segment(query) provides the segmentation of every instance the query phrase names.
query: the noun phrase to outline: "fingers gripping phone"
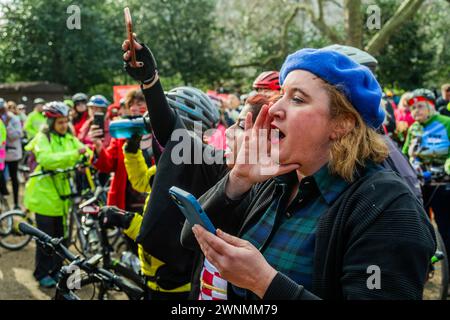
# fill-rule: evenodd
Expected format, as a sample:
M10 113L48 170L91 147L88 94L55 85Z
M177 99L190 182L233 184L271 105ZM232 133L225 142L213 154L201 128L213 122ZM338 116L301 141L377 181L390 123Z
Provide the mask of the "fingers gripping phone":
M177 187L174 186L169 189L169 194L172 199L180 209L184 215L191 225L199 224L207 230L214 234L216 233L216 230L212 223L196 198L191 194Z
M100 112L97 112L94 114L93 125L99 126L97 127L102 130L104 133L104 122L105 116L104 114ZM103 133L102 138L104 135Z
M125 21L126 25L127 35L130 45L129 49L131 54L131 59L130 63L132 67L136 68L137 66L135 49L134 42L133 30L131 14L129 9L127 6L124 10Z

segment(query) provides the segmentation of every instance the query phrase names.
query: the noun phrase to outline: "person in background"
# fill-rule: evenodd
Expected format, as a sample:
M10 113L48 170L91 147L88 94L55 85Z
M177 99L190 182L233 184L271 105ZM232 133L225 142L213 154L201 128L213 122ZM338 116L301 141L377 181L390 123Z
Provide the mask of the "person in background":
M47 124L25 148L35 154L38 165L33 173L37 173L46 170L68 169L73 167L78 163L89 160L92 153L90 149L81 143L69 130L69 107L62 102L55 101L47 103L43 109ZM60 237L67 238L67 217L70 201L60 196L72 194L67 174L57 174L52 176L44 175L31 178L26 182L24 197L24 206L30 211L35 213L35 220L38 228L52 237ZM61 259L56 255L49 256L40 246L36 246L36 263L34 275L40 286L50 288L56 285L56 276L62 265Z
M14 200L14 209L20 209L19 202L19 191L18 170L18 166L19 162L22 158L22 149L21 138L23 134L22 127L20 120L13 112L9 111L5 108L0 108L0 116L2 120L6 127L7 132L6 147L6 164L8 168L10 178L12 183ZM16 106L14 102L9 102L9 110L16 110Z
M74 105L73 112L73 117L72 122L75 131L74 134L78 137L80 133L80 131L83 126L88 119L89 118L88 107L87 108L88 99L87 95L83 93L77 93L71 97Z
M396 110L394 111L396 126L396 135L395 140L400 143L401 146L404 142L409 128L414 122L414 119L411 114L409 104L408 106L408 101L411 95L411 92L405 92L401 97Z
M93 149L94 147L93 142L89 136L89 133L94 120L94 116L96 113L105 115L104 116L103 126L104 128L103 147L107 147L111 141L111 137L109 133L109 121L106 117L107 108L111 103L102 95L93 95L89 100L86 107L89 107L89 119L86 120L80 129L79 133L77 136L79 140Z
M120 104L118 103L112 103L107 109L106 118L111 121L115 120L120 118L119 109L120 111Z
M223 107L224 105L220 97L216 95L208 94L208 96L216 107L220 114L220 120L217 126L214 130L209 130L204 134L203 139L204 142L213 146L217 149L222 150L226 150L226 145L225 132L226 128L233 124L229 118Z
M126 115L125 106L125 98L121 98L119 102L119 109L118 114L119 116L123 116Z
M23 128L26 121L27 117L26 112L26 105L22 104L18 104L17 107L17 114L19 117L21 121L22 125Z
M440 169L444 175L450 175L450 117L444 116L438 113L435 109L435 98L434 93L427 89L416 89L412 93L408 102L413 117L416 120L410 128L403 148L403 153L410 157L410 161L417 170L419 175L426 176L422 173L426 171L431 172L431 168ZM435 220L446 247L447 252L450 252L450 216L448 211L448 207L450 195L449 183L444 183L436 186L425 183L422 187L424 205L427 212L432 208Z
M258 93L266 95L270 98L279 94L281 89L279 81L279 71L264 71L256 78L253 84L253 89Z
M11 100L6 103L6 107L7 111L14 113L12 114L17 114L17 104L13 101Z
M18 104L16 107L11 109L10 111L14 113L20 119L22 127L22 129L24 125L27 118L26 113L25 115L26 107L24 104Z
M74 107L74 104L72 100L70 99L66 99L63 101L70 109L71 111Z
M450 84L446 84L442 85L441 90L441 97L439 97L436 101L436 109L441 115L450 116L450 106L449 108L450 102Z
M0 122L0 190L1 194L5 196L9 194L9 193L6 186L6 182L4 174L5 165L6 151L6 142L7 134L6 127L2 119ZM0 97L0 109L4 109L6 103L4 99Z
M46 122L45 116L42 114L44 103L45 105L45 100L41 98L36 98L33 102L34 106L34 110L29 114L26 121L24 125L24 129L27 135L27 138L30 140L38 133L42 125L44 125Z
M107 205L117 207L129 211L138 212L142 212L145 200L145 195L133 189L130 182L129 182L124 162L124 158L123 147L126 142L126 139L111 138L109 143L105 146L103 139L103 131L95 125L92 125L88 135L89 139L93 144L95 148L95 156L92 163L94 167L102 173L114 173L107 199ZM127 115L132 117L141 116L146 112L146 105L144 96L140 90L130 90L126 97L125 108Z

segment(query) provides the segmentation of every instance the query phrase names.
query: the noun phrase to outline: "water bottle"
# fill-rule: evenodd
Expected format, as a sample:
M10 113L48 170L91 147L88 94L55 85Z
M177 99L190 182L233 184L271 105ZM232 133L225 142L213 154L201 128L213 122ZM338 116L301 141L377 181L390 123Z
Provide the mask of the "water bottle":
M113 138L122 139L127 139L131 138L134 134L143 135L150 133L148 126L145 121L143 117L132 119L123 119L112 121L109 126L109 130L110 134Z

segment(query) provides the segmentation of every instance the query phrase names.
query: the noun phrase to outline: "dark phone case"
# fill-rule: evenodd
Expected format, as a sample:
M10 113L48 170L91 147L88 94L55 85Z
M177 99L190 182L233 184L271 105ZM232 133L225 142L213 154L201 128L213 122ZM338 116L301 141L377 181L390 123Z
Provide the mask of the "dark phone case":
M104 131L104 122L105 116L102 114L94 114L93 124L98 126L98 127Z

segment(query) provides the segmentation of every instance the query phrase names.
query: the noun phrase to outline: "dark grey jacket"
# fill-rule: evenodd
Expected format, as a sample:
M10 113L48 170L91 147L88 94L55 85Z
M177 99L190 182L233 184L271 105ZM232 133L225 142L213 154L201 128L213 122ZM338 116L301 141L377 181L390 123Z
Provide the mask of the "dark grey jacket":
M421 299L430 260L436 248L433 228L420 203L405 183L396 173L380 168L375 173L363 174L341 194L328 211L321 216L316 233L316 246L314 262L313 287L311 293L281 273L276 276L267 291L264 298L269 300L282 299ZM203 207L215 226L237 236L241 236L241 231L249 222L262 216L271 201L276 181L272 179L257 185L240 201L233 201L225 195L225 186L228 179L228 175L200 198ZM370 290L367 285L368 280L371 275L369 266L378 266L381 271L381 289ZM190 225L186 221L182 234L182 245L198 250L198 246L192 234ZM228 295L229 299L238 299L229 285ZM193 283L194 288L198 287L198 283Z

